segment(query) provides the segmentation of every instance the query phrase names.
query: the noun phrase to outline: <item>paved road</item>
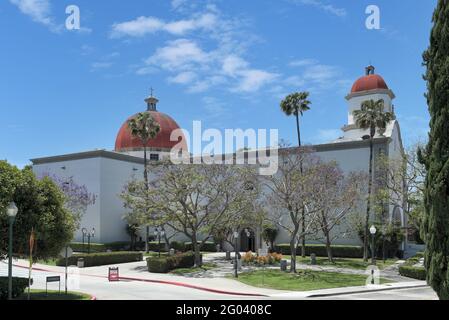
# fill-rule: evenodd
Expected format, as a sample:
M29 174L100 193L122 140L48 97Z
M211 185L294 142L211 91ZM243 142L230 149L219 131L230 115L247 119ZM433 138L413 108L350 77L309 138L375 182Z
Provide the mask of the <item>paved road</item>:
M429 287L424 288L417 288L396 290L377 292L362 293L356 294L334 296L330 297L326 297L316 298L318 300L439 300L433 290Z
M212 275L198 278L181 277L170 275L161 275L151 274L147 272L143 262L120 265L121 276L136 278L142 281L130 280L122 280L118 282L109 282L107 278L107 266L82 269L75 268L71 269L68 284L70 290L92 294L100 300L221 300L264 299L313 299L306 296L311 292L290 292L256 288L245 285L237 281L221 277L217 278ZM422 287L418 288L342 295L318 298L329 300L432 300L437 298L430 288ZM45 289L45 280L47 276L61 276L61 285L64 289L64 268L37 265L34 269L32 276L34 280L33 289ZM255 293L265 295L256 297L212 292L188 287L189 285L212 289L221 289L229 292L246 294ZM13 276L28 278L28 269L20 267L13 267ZM7 276L7 264L0 261L0 276ZM48 289L53 290L58 289L58 283L50 283ZM150 281L167 281L170 283L154 283ZM20 261L21 266L27 265L24 261ZM51 271L35 270L41 268Z
M178 285L146 282L142 281L122 280L119 282L109 282L107 278L107 267L83 269L80 274L78 268L73 268L73 273L69 272L68 289L73 291L77 291L93 295L99 300L187 300L229 300L254 299L255 297L235 295L211 292ZM61 276L61 287L64 291L64 277L63 268L44 266L47 270L56 270L53 272L35 270L42 266L34 267L32 277L34 281L32 289L46 289L46 276ZM195 279L185 279L184 283L188 284L201 286L201 282L220 281L231 281L240 286L240 282L224 279L198 279L194 282ZM27 278L28 276L28 270L21 267L13 266L13 276ZM162 280L155 275L150 278L151 274L147 272L140 275L140 278L147 280ZM7 276L7 264L0 261L0 276ZM231 286L228 291L240 293L250 293L251 291L242 291L240 287L235 288ZM48 283L48 290L58 290L60 284L56 283ZM121 270L132 267L136 264L127 264L121 266ZM178 281L178 277L173 277L174 282ZM267 297L257 297L259 299L267 299ZM135 276L135 274L128 274L127 276ZM252 287L246 287L245 289L252 289ZM215 289L209 285L208 288Z

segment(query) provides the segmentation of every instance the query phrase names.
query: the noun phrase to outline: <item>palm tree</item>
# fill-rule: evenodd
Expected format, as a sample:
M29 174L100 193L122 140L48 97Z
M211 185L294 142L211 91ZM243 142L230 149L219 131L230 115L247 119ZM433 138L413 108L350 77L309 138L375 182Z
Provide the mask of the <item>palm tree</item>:
M157 136L161 129L159 124L155 121L150 112L143 112L138 114L134 117L128 121L128 127L131 132L131 135L140 139L143 145L144 153L144 181L146 190L149 190L148 172L147 149L147 145L149 141ZM149 232L149 228L147 225L146 229L145 250L148 254L149 249L148 244Z
M281 103L281 110L288 116L294 115L296 118L296 126L297 130L298 142L299 147L302 147L301 141L300 126L299 115L303 116L304 112L310 110L311 101L308 100L309 92L298 92L288 95ZM301 237L302 245L301 244L302 252L302 257L306 257L305 232L305 208L302 208L302 232L303 236ZM300 166L301 174L303 173L302 164Z
M369 221L370 217L373 177L373 147L374 137L377 131L382 135L385 131L387 124L395 119L394 113L384 111L384 100L369 100L362 102L361 110L355 110L353 114L355 119L356 125L363 130L370 130L369 138L370 148L369 173L368 195L367 208L365 220L364 241L364 260L368 261L368 248L369 226Z

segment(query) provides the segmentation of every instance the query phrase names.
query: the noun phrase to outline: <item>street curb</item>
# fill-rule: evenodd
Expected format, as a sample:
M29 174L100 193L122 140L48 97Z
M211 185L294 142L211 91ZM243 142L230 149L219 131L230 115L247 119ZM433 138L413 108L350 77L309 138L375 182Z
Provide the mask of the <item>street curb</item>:
M137 278L127 277L120 277L120 279L126 280L146 282L151 283L155 283L171 285L190 288L193 289L210 292L220 294L232 295L236 296L259 297L269 297L268 295L258 294L247 293L243 293L221 290L208 288L179 282L159 280L154 280Z
M389 291L396 290L410 289L417 288L424 288L428 286L426 285L409 285L411 286L395 287L388 287L375 289L367 290L357 290L345 292L331 293L325 294L327 293L319 294L314 294L306 296L305 298L315 298L324 297L339 296L344 295L361 294L375 292Z

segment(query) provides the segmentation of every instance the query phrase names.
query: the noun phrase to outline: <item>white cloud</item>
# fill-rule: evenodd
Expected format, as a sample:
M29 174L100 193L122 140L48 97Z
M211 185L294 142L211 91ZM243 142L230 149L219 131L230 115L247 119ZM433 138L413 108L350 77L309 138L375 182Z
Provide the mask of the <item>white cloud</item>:
M115 23L112 27L111 37L117 38L125 36L140 37L144 36L148 34L154 33L162 29L164 23L160 20L156 18L152 17L145 17L141 16L134 20L126 22L120 23Z
M258 91L264 86L274 81L279 75L262 70L252 69L247 70L240 71L241 78L240 82L237 87L234 88L233 91L242 92L253 92Z
M175 10L176 10L180 8L187 3L188 0L172 0L171 3L172 8Z
M196 64L206 63L209 59L208 54L199 47L196 42L186 39L179 39L174 41L170 41L165 47L159 48L156 50L155 54L146 60L146 64L158 66L171 71L191 69Z
M137 18L137 19L125 22L113 24L111 34L110 34L112 38L119 38L127 36L132 37L141 37L158 32L167 32L174 35L183 35L189 32L197 30L209 30L214 27L217 21L217 17L212 13L208 12L203 14L198 15L191 19L180 20L167 23L160 19L155 17L146 17L142 16Z
M303 67L313 65L317 63L317 60L313 59L302 59L298 60L294 60L289 63L289 66L294 67Z
M320 0L292 0L290 1L296 4L308 5L313 6L328 13L332 14L339 17L344 17L348 14L347 13L346 9L334 6L335 5L327 4Z
M55 26L50 14L51 14L51 8L49 0L8 0L13 4L17 6L22 13L29 16L34 21L40 23L49 27L53 27Z
M168 80L169 82L177 84L189 84L193 82L197 77L196 73L189 71L185 72L183 72L173 77L169 77Z
M235 55L230 55L226 57L225 57L223 61L222 68L223 72L227 75L231 76L235 76L237 72L243 69L247 69L248 67L248 62L239 57Z
M338 70L339 69L334 66L324 65L320 64L316 64L311 66L307 68L306 69L303 75L304 79L319 83L325 83L338 77Z

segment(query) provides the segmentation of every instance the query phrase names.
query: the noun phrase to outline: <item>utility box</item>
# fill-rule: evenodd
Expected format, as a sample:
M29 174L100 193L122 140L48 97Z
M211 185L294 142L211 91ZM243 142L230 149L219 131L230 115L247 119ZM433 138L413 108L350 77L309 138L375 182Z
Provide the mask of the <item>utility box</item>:
M281 272L282 271L287 271L287 260L281 260L280 265Z

